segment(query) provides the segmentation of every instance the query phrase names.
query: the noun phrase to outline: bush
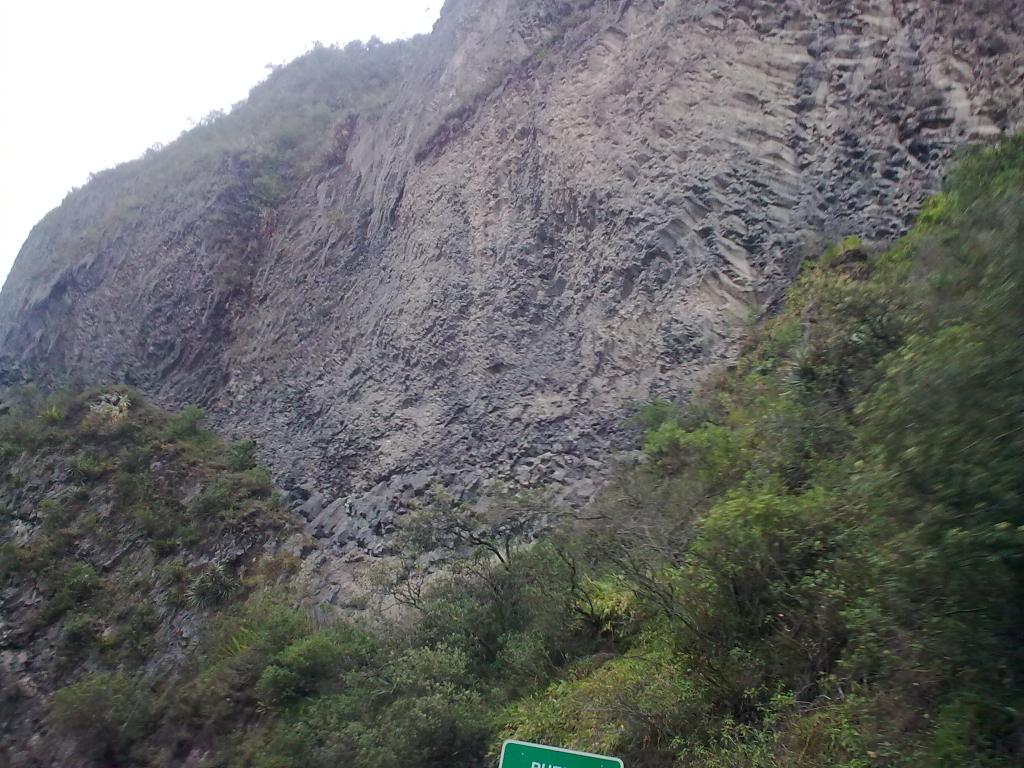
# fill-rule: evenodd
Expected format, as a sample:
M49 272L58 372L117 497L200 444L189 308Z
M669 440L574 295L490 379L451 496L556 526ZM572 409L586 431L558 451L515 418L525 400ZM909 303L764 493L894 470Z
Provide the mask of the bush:
M70 610L86 606L100 587L99 575L91 565L81 562L74 562L59 575L56 588L45 606L43 617L47 622L51 622L60 617Z
M75 518L75 513L71 506L60 500L51 497L43 500L38 507L42 522L43 530L47 533L55 533L67 528Z
M274 488L268 472L259 466L248 470L217 476L209 482L192 504L192 511L201 520L217 519L226 522L234 522L246 517L254 510L270 511L274 501Z
M66 416L65 412L56 405L50 405L44 409L40 415L40 418L45 422L49 424L57 424L64 420Z
M189 604L196 609L207 609L221 604L228 600L240 587L240 583L237 577L220 564L215 564L207 567L193 579L187 590L186 594Z
M254 469L256 465L256 445L254 441L250 439L236 441L229 444L227 448L227 459L226 464L230 470L238 472Z
M92 614L85 613L72 616L65 621L63 637L60 644L59 655L64 662L76 660L82 656L85 652L93 648L98 644L100 628L96 617Z
M673 656L662 638L626 656L608 659L593 665L581 664L583 672L579 677L556 682L547 689L512 705L506 713L503 733L505 737L582 749L639 761L639 747L646 751L644 762L656 763L659 751L663 761L667 760L678 738L699 738L715 725L708 704L687 674L684 659Z
M3 542L0 546L0 585L9 578L16 577L22 573L25 567L26 555L24 548L12 542Z
M137 749L147 735L152 713L152 703L144 687L137 680L118 674L94 674L55 693L49 716L54 727L75 740L81 753L91 758L111 764L119 764L141 757Z
M86 454L75 457L72 461L72 471L74 479L78 482L89 482L94 481L103 475L109 468L107 463L101 459L95 456Z
M192 440L205 436L200 426L205 417L204 412L198 406L188 405L177 414L170 418L163 427L162 436L169 440Z
M132 509L132 516L142 528L148 537L158 539L167 537L172 533L175 527L175 522L170 515L155 511L149 506L138 506Z
M329 629L323 630L295 641L277 655L263 672L256 688L256 694L265 706L279 706L303 697L345 689L345 674L366 663L377 647L367 636L342 624Z

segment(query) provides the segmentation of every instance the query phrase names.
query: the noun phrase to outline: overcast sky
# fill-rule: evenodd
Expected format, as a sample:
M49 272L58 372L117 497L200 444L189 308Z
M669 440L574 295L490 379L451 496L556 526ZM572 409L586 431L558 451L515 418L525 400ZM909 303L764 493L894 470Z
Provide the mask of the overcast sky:
M266 76L266 65L284 63L303 53L315 40L327 44L380 37L384 42L431 30L444 0L180 0L170 3L147 0L0 0L0 207L0 283L4 280L31 227L49 210L59 204L68 190L84 182L89 174L136 157L156 142L167 143L212 109L224 109L244 98L251 87Z

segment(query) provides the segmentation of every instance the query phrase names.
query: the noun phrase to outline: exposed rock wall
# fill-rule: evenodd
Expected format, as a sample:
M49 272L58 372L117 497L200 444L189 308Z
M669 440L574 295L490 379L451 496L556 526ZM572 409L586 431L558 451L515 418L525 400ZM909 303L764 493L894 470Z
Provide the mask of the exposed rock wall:
M87 380L128 380L170 404L199 401L226 432L253 434L319 536L345 547L375 548L402 506L437 482L462 490L493 476L528 484L553 482L584 498L596 467L615 447L624 404L686 389L729 349L738 324L784 289L803 255L846 233L887 241L902 231L958 146L1022 127L1024 82L1024 1L994 0L966 3L919 0L450 0L430 38L410 47L412 62L379 113L339 115L335 153L277 206L252 205L253 170L234 155L154 192L144 182L153 158L120 168L73 194L32 232L0 297L0 341L7 363ZM144 214L123 225L110 212L129 205Z

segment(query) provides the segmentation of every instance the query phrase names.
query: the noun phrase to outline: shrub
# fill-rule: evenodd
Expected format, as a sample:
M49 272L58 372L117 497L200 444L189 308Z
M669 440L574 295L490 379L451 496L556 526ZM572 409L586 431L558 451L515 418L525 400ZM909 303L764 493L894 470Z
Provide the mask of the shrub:
M84 454L76 457L72 460L72 472L76 482L81 482L94 481L103 475L109 468L108 464L101 459L93 455Z
M376 648L367 636L345 625L339 625L296 640L276 656L261 676L256 688L257 695L266 706L278 706L300 697L343 689L345 673L365 663Z
M241 519L256 509L267 510L266 503L274 499L274 488L268 472L259 466L248 470L217 476L207 484L192 504L192 510L201 520L218 519L224 521L231 522Z
M147 735L152 713L152 703L144 687L137 681L121 674L93 674L74 684L55 692L49 718L54 727L75 740L82 754L109 764L118 764L136 757L135 749Z
M256 465L256 445L254 441L249 439L232 442L227 446L227 459L226 463L229 469L233 471L242 471L254 469Z
M91 565L81 562L74 562L59 574L56 589L45 605L43 615L44 621L51 622L62 616L70 610L86 606L100 587L99 575Z
M205 417L204 412L198 406L188 405L167 421L162 430L162 436L169 440L191 440L203 436L201 424Z
M240 586L238 578L221 564L215 564L207 567L193 579L187 590L186 595L190 605L196 609L207 609L222 604L238 590Z
M132 508L132 516L149 538L162 538L168 536L174 529L174 523L170 516L156 512L152 507L143 505Z
M131 662L141 662L150 657L156 647L154 635L159 626L159 617L155 606L150 603L127 602L119 608L115 609L113 633L105 641L105 650L112 653L114 658Z
M700 738L713 724L708 705L686 673L684 659L676 658L660 643L646 646L631 655L606 660L579 677L556 682L547 689L513 704L505 714L503 733L505 737L578 748L627 758L642 744L648 753L645 759L654 763L653 753L663 752L663 760L678 738Z
M43 530L48 533L57 532L68 527L75 517L72 507L58 499L50 497L43 500L38 507L42 522Z
M23 547L9 541L0 543L0 584L9 578L18 576L24 570L26 563L26 553Z
M49 405L41 412L40 417L43 421L49 424L57 424L64 420L66 416L65 412L56 405Z
M100 629L98 619L93 615L86 612L69 617L65 622L64 631L59 650L59 655L64 662L72 661L78 659L83 653L96 646L98 642Z

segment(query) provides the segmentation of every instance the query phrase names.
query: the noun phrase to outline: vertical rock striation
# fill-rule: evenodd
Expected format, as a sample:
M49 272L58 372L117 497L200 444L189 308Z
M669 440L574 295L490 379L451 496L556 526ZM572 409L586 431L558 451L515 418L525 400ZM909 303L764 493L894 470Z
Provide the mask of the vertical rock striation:
M462 491L494 476L529 485L551 482L585 498L595 466L615 447L624 404L685 389L728 352L737 324L783 291L803 255L847 233L885 242L900 234L958 146L1022 127L1024 80L1024 1L990 0L969 3L881 0L450 0L430 37L366 52L361 62L391 56L378 99L332 107L322 143L297 174L268 177L260 155L243 143L187 164L188 135L163 151L107 172L75 192L33 230L0 297L0 356L28 374L134 383L164 403L200 402L226 432L253 434L317 535L344 548L375 548L402 508L437 482ZM252 93L250 107L287 85L289 66Z

